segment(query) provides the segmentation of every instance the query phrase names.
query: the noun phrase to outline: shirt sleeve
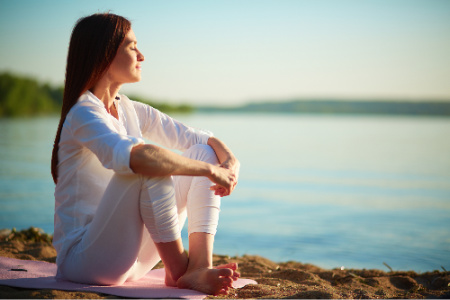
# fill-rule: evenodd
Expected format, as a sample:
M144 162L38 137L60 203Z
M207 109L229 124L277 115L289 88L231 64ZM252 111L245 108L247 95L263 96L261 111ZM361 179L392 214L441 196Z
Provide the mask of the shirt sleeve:
M178 150L183 151L196 144L207 144L209 138L213 136L212 132L188 126L177 120L148 105L134 101L132 101L140 122L141 131L144 137L165 147Z
M108 117L101 109L94 106L77 106L72 113L69 120L69 127L73 136L76 141L90 150L95 154L105 168L111 169L120 174L132 174L133 172L130 167L130 154L133 146L144 143L142 139L118 133Z

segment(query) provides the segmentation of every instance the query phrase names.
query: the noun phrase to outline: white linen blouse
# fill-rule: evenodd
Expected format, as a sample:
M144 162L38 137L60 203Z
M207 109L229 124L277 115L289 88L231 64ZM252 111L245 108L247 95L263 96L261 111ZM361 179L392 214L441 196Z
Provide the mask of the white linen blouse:
M53 244L58 253L57 260L58 266L62 263L69 249L80 240L93 218L108 184L114 173L125 174L134 174L129 165L131 148L136 145L144 143L143 137L168 148L183 151L196 144L206 144L212 133L187 126L148 105L130 100L125 95L120 95L120 100L115 100L115 105L120 119L115 118L108 113L103 103L91 92L87 91L79 98L77 103L72 107L65 120L60 139L58 155L58 179L55 190L55 207Z

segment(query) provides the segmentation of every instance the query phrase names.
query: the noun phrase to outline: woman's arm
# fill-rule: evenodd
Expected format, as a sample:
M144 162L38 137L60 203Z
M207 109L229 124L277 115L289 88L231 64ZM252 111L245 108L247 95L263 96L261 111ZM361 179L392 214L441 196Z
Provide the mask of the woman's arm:
M167 149L178 150L183 152L195 144L206 144L210 134L201 130L195 129L171 117L152 107L147 104L139 103L132 101L135 109L143 137L153 142L162 146Z
M236 182L236 176L232 170L217 166L208 163L187 158L177 154L169 150L150 144L141 144L133 147L130 156L130 167L134 173L152 177L159 177L175 175L200 176L206 176L219 187L222 187L225 191L222 196L230 194L234 187Z
M212 147L216 154L220 163L220 167L230 170L234 173L236 179L228 193L225 191L223 191L218 185L211 188L217 192L215 193L224 196L229 195L234 189L237 183L239 174L240 163L231 151L224 142L215 137L209 137L207 144Z

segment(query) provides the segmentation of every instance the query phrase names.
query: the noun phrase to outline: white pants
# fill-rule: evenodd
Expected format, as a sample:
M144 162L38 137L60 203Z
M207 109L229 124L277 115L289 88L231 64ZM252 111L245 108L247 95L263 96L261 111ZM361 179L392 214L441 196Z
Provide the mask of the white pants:
M215 195L213 191L209 190L212 183L207 177L178 176L157 178L151 178L138 175L125 176L121 175L114 175L97 210L95 215L81 241L70 250L60 269L64 278L72 281L93 284L119 285L127 281L138 280L151 270L160 260L154 242L168 242L173 241L180 237L181 229L188 217L188 233L201 232L215 234L218 223L220 203L220 197ZM213 148L205 145L195 145L186 151L183 156L213 164L219 164Z

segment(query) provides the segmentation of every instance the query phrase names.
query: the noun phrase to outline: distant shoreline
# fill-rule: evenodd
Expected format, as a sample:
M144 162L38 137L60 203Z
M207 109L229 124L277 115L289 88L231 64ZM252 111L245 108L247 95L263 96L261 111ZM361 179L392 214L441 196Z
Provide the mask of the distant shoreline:
M150 99L136 95L127 95L130 99L146 103L165 113L189 113L198 112L215 113L222 112L227 113L231 112L242 113L292 113L315 114L344 114L367 115L401 115L424 116L450 116L450 100L442 99L438 100L430 99L415 100L395 99L377 99L353 100L324 98L310 99L297 98L293 99L262 100L238 106L227 107L223 106L213 106L193 105L189 103L178 105L166 103L162 100ZM5 72L0 74L0 117L24 117L45 116L59 114L63 99L63 86L54 87L30 77L21 76Z
M257 113L288 113L321 114L345 114L378 115L399 115L422 116L450 116L450 101L405 101L397 100L387 101L369 100L365 101L347 100L292 100L284 102L269 102L253 103L236 107L216 107L208 106L198 107L195 111L202 112L234 112Z

